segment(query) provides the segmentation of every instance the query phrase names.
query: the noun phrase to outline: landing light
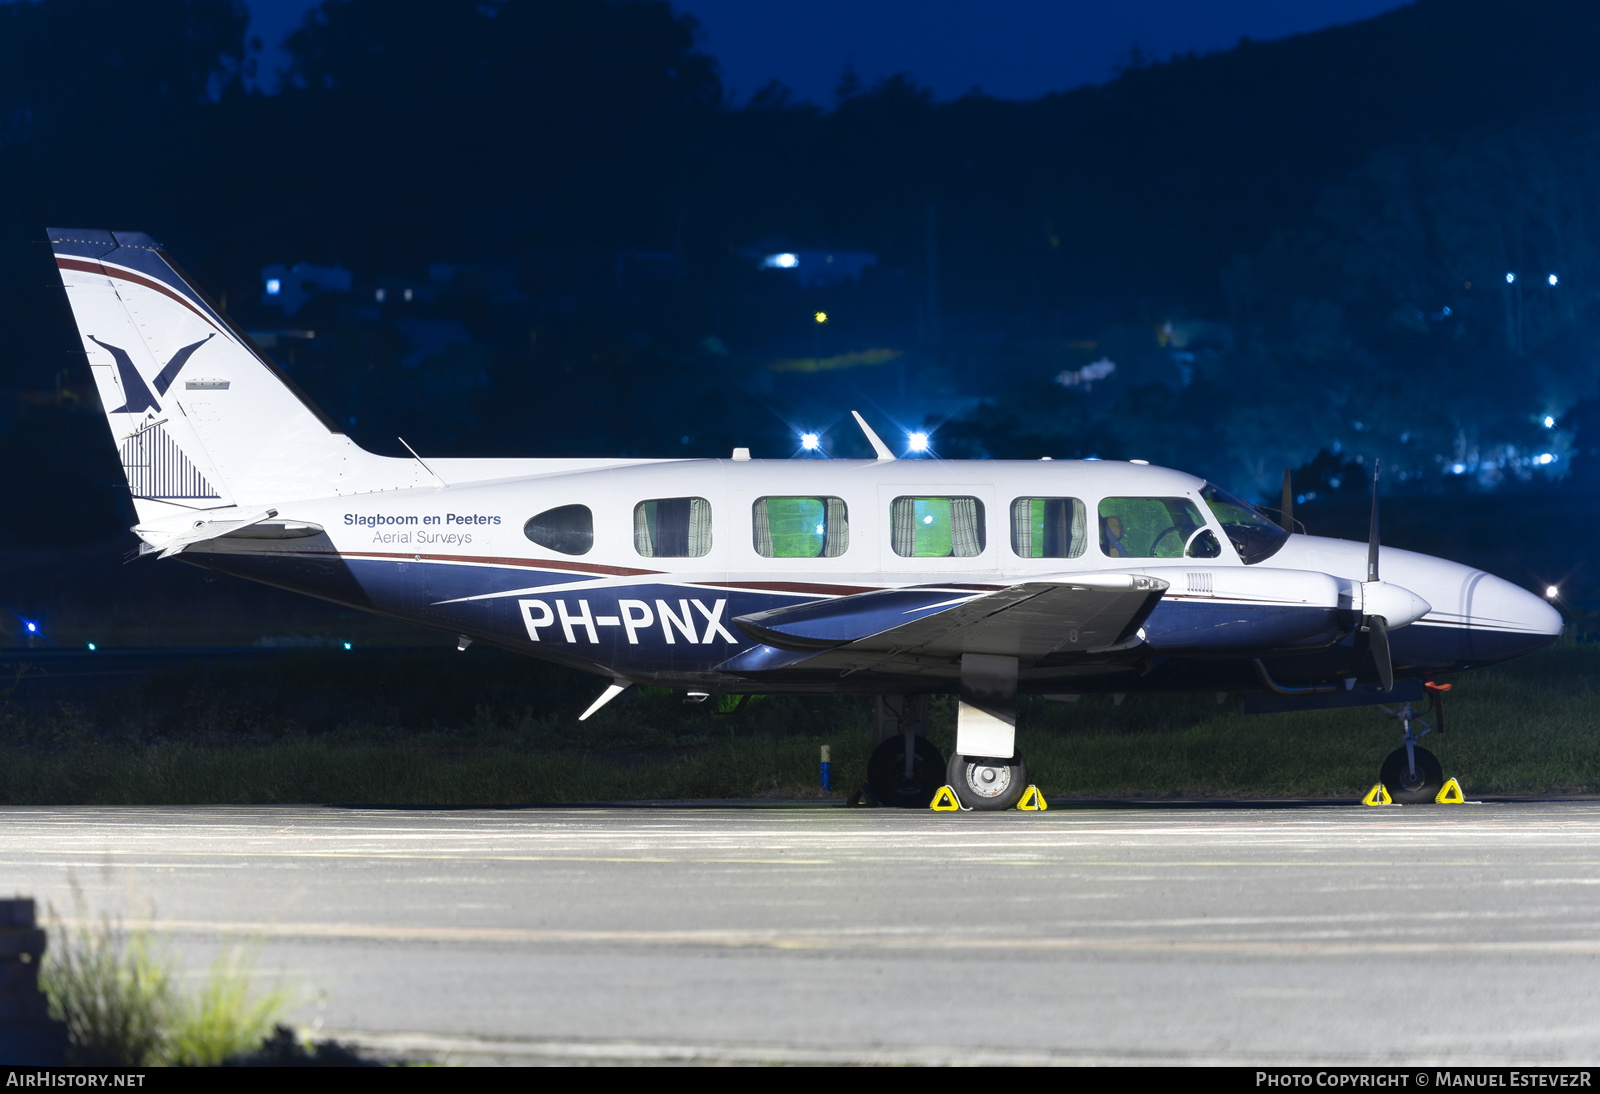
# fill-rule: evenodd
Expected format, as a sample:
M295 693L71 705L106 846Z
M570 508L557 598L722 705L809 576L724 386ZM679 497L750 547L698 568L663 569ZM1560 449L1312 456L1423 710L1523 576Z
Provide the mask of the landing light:
M801 435L800 439L802 449L809 451L814 451L820 449L820 438L818 434L809 432Z
M265 290L268 295L278 295L281 291L281 280L274 278L266 281L265 286Z
M908 445L910 450L914 452L923 452L928 450L929 444L928 435L924 432L913 432L908 435Z
M1555 585L1549 585L1545 591L1545 596L1549 599L1553 600L1558 598L1560 594L1559 587Z

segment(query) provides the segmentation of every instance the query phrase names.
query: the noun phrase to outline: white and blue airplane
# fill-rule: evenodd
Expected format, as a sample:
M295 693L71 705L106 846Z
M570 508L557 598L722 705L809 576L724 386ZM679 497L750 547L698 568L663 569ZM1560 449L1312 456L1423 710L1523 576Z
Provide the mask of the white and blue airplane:
M583 718L635 683L709 694L853 692L878 695L878 738L866 775L881 803L921 807L948 781L966 806L992 810L1015 805L1028 780L1014 734L1018 694L1243 693L1247 709L1306 709L1422 699L1428 677L1504 661L1548 646L1563 632L1560 613L1534 594L1469 566L1378 545L1376 486L1369 544L1292 533L1217 486L1182 472L1132 462L897 459L857 414L877 459L694 459L403 459L372 455L339 431L144 233L50 229L56 260L132 494L142 550L455 634L590 672L611 681ZM1438 760L1419 746L1408 716L1402 745L1385 760L1381 778L1398 801L1431 801L1444 782ZM959 696L955 754L946 762L922 731L929 694Z

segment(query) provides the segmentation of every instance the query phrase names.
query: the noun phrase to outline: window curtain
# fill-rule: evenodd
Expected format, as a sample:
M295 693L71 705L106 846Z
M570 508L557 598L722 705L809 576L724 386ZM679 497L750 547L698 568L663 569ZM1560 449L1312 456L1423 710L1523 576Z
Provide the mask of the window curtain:
M835 497L824 498L825 508L825 528L824 557L836 557L842 555L848 547L849 535L847 506L843 499Z
M702 557L710 552L712 541L711 510L709 502L702 498L687 499L688 517L686 532L685 553L688 557Z
M981 527L980 507L976 498L950 498L951 513L952 557L970 557L980 555L983 549L983 531Z
M1011 530L1012 546L1015 554L1022 558L1033 557L1033 498L1019 498L1012 503Z
M646 502L636 505L634 516L634 536L636 551L641 557L654 557L655 553L649 526L649 509L653 503Z
M753 542L756 552L763 557L774 557L768 510L768 498L757 499L753 507Z
M915 498L906 497L895 500L892 506L892 549L898 555L904 557L915 557Z
M1087 541L1086 508L1081 500L1072 499L1071 548L1068 557L1075 558L1080 557L1086 549Z

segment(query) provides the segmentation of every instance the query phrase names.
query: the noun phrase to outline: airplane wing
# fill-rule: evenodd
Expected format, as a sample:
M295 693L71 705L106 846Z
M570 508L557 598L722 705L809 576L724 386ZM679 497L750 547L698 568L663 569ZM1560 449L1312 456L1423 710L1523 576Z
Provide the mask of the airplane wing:
M877 591L740 616L735 621L742 631L764 644L724 662L724 671L770 672L788 669L857 671L874 668L919 671L956 662L964 652L1016 656L1025 667L1058 654L1109 652L1130 642L1168 587L1168 582L1141 574L1094 573L1061 580L1027 582L992 592L937 586Z

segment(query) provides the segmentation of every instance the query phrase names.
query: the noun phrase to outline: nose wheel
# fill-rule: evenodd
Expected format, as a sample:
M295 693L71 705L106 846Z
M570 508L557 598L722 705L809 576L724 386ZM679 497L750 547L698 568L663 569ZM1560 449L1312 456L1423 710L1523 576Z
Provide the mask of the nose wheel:
M1413 713L1410 702L1405 702L1397 711L1380 705L1380 710L1401 722L1403 730L1403 744L1388 755L1381 766L1380 780L1396 803L1405 804L1433 803L1445 784L1442 765L1431 751L1417 745L1420 738L1434 729ZM1442 704L1439 723L1442 730Z
M1026 766L1021 754L1017 753L1009 760L956 754L951 757L946 774L948 783L954 788L963 806L979 811L995 811L1009 809L1015 806L1028 786Z

